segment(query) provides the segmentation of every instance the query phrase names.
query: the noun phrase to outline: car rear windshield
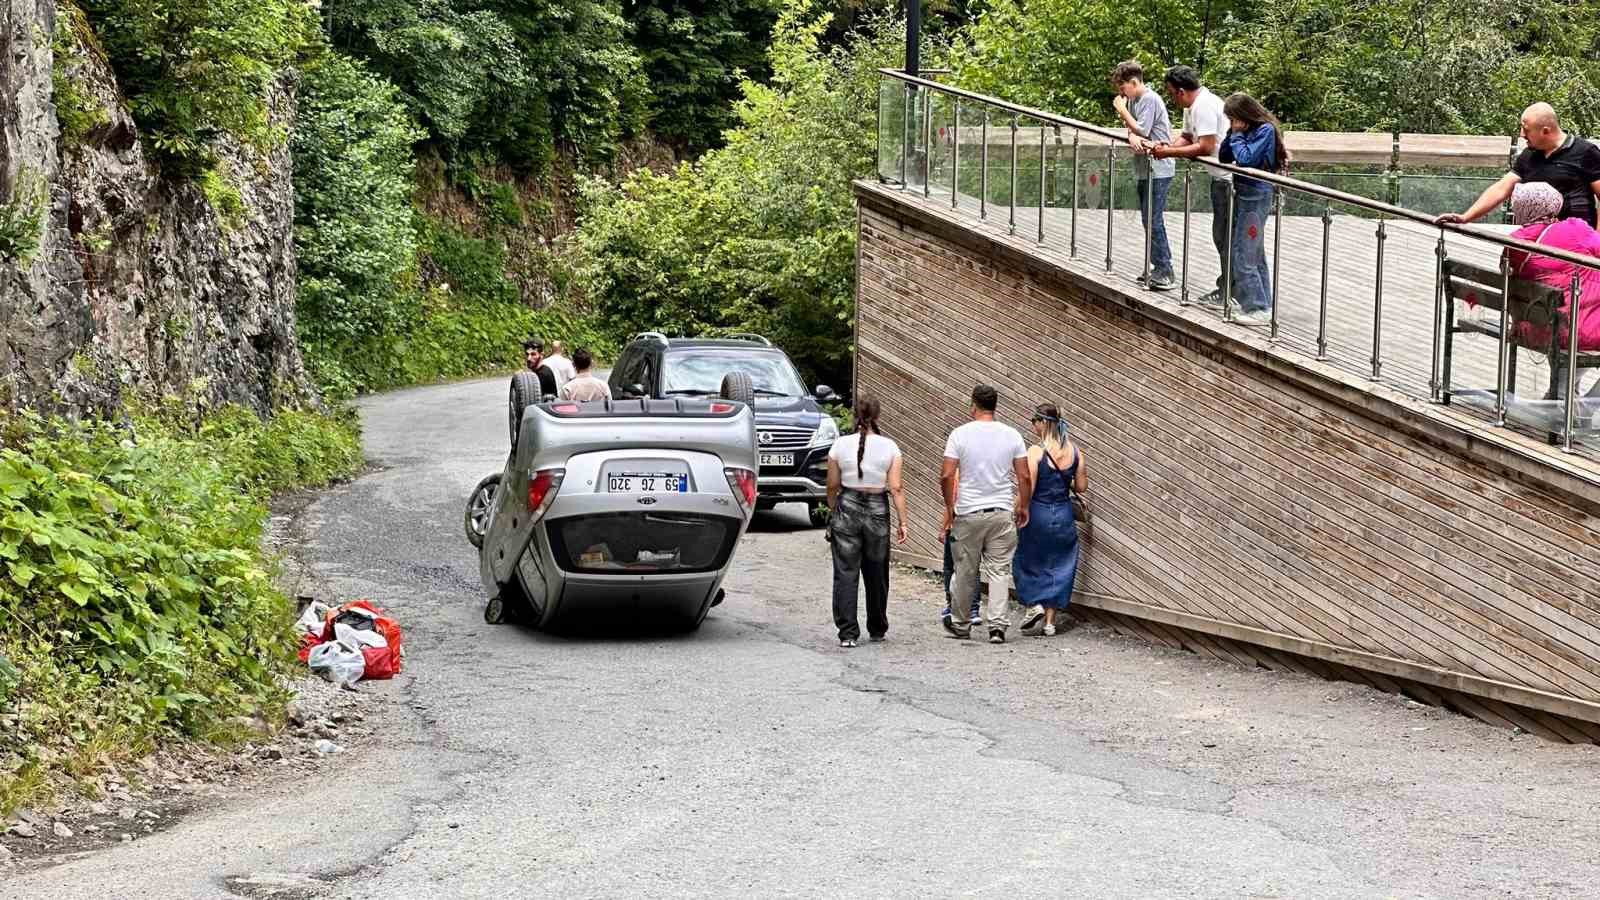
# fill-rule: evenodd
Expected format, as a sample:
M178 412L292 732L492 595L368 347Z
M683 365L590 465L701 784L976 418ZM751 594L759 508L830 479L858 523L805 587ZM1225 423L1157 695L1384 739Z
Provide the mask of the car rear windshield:
M551 547L558 566L565 571L607 574L687 573L713 571L725 564L737 537L737 519L697 514L640 512L593 515L555 519L548 522Z
M663 393L669 395L677 392L715 395L720 391L723 377L734 370L749 373L756 391L783 396L803 396L806 392L798 375L788 358L780 353L733 350L685 350L668 353L663 362Z

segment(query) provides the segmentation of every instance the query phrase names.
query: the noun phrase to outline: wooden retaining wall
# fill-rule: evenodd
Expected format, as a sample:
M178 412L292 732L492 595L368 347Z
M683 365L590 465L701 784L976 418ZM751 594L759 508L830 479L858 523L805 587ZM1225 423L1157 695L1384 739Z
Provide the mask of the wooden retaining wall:
M1252 334L1125 293L1081 266L1043 258L1023 240L914 202L878 185L860 183L857 390L883 400L883 428L904 447L914 536L902 559L938 568L939 466L945 435L965 419L972 385L986 381L1001 390L1001 417L1021 428L1038 399L1058 401L1087 457L1096 524L1080 570L1077 603L1164 640L1248 663L1358 677L1381 687L1411 685L1459 708L1476 704L1489 718L1569 739L1595 738L1600 715L1600 476L1593 465L1271 348Z

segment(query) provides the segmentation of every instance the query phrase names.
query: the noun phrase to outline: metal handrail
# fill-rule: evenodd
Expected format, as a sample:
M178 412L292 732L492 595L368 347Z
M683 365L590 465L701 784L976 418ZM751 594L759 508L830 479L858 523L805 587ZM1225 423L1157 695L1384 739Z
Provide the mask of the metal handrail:
M1417 211L1270 172L1223 163L1215 157L1192 157L1192 161L1214 170L1236 174L1343 204L1484 240L1508 248L1530 252L1589 268L1600 269L1600 261L1595 258L1512 238L1483 228L1464 224L1438 222L1436 218ZM909 75L902 71L884 68L879 73L916 86L992 106L1012 113L1087 132L1125 144L1129 144L1125 133L1067 117Z
M1383 274L1388 220L1407 221L1438 230L1438 264L1434 297L1434 346L1429 398L1436 402L1448 402L1441 350L1446 318L1443 266L1445 233L1450 232L1508 250L1514 249L1592 270L1600 270L1600 259L1530 242L1466 224L1440 222L1435 216L1275 173L1224 163L1214 157L1184 157L1183 272L1179 305L1189 305L1189 187L1192 164L1279 187L1274 198L1275 244L1281 239L1283 190L1322 198L1322 262L1317 359L1327 359L1329 237L1334 202L1376 213L1377 270L1374 282L1372 352L1369 360L1371 381L1380 380L1382 357ZM1046 126L1059 128L1073 128L1072 180L1069 256L1077 256L1077 233L1079 149L1084 132L1107 140L1107 211L1114 210L1115 166L1118 145L1130 144L1123 132L884 68L878 73L904 83L908 114L916 89L923 88L923 195L928 196L932 186L932 95L935 91L955 99L951 189L951 208L959 206L960 107L964 101L1010 113L1010 170L1008 231L1016 233L1018 118L1024 116L1041 122L1038 239L1044 241L1045 169L1048 156L1043 131ZM1575 273L1570 288L1568 371L1564 449L1571 453L1577 383L1576 366L1581 289ZM1227 207L1229 243L1223 257L1222 320L1234 322L1231 267L1235 188L1229 182ZM1495 424L1504 425L1509 327L1500 328ZM988 112L982 122L979 217L986 218L988 194ZM1281 243L1271 271L1269 341L1279 339L1278 300ZM912 150L909 114L902 132L901 185L905 188L906 161ZM1107 216L1105 271L1113 271L1113 216ZM1150 278L1150 225L1145 226L1144 278ZM1154 208L1147 192L1146 208Z

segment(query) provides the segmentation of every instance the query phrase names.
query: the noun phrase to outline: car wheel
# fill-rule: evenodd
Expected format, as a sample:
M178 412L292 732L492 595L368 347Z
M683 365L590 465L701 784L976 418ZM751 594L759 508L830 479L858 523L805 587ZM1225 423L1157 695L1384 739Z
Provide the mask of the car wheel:
M813 503L808 506L808 516L811 527L822 527L827 524L829 517L829 512L827 507L821 503Z
M512 450L516 448L523 414L528 406L540 401L540 385L536 373L523 370L514 374L510 385L509 406L509 433Z
M736 372L727 373L721 382L720 395L723 399L744 403L752 406L755 398L753 380L747 372Z
M501 477L500 472L486 477L480 481L469 496L464 515L464 528L468 541L476 548L481 549L492 508L494 499Z
M490 624L510 624L530 621L530 610L526 595L517 576L513 574L512 581L500 586L499 594L486 602L483 619Z

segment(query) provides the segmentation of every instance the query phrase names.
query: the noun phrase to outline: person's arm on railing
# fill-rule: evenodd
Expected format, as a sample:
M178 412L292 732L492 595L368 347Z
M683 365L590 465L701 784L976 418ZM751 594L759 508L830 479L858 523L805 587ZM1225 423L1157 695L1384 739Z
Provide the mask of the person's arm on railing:
M1445 213L1435 219L1436 223L1466 223L1473 222L1497 208L1507 200L1521 179L1515 172L1509 172L1484 191L1474 203L1463 213Z
M1218 141L1215 135L1203 135L1193 139L1186 135L1181 135L1175 144L1159 144L1152 148L1151 155L1158 159L1173 158L1181 158L1192 159L1215 155L1218 149Z

